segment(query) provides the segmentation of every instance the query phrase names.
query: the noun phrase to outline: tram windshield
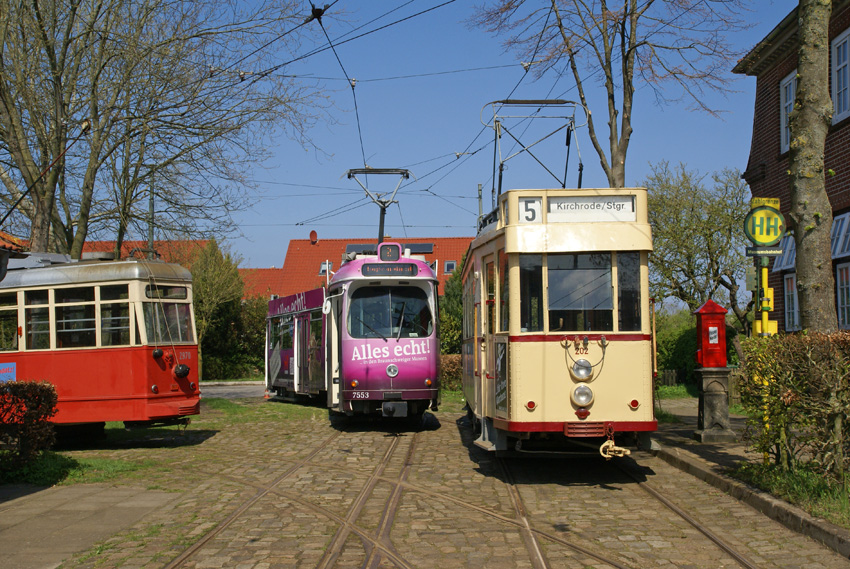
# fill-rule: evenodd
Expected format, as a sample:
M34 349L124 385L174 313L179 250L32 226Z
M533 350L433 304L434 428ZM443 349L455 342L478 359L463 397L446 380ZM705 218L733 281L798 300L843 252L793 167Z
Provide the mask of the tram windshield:
M191 316L191 304L187 303L161 302L145 302L143 306L144 310L144 318L149 344L161 344L194 342Z
M429 306L426 292L418 287L408 286L378 286L359 288L352 293L349 310L348 331L352 338L404 338L427 337L433 333L433 319Z

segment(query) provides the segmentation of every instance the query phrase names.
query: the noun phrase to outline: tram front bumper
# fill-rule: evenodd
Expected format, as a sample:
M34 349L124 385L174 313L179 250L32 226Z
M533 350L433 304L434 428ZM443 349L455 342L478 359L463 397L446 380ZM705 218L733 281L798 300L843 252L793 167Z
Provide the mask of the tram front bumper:
M408 403L405 401L386 401L382 403L382 417L408 417Z

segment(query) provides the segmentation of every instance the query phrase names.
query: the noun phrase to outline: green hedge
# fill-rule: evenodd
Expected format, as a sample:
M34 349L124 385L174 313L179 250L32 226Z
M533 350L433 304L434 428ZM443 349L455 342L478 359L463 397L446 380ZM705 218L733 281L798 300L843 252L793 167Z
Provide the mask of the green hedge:
M832 334L804 333L751 338L742 343L745 359L739 384L742 402L751 418L752 443L755 449L773 457L776 463L785 470L793 469L802 464L823 474L841 479L849 466L847 449L849 443L847 417L850 412L850 333L841 332Z
M461 355L457 354L441 354L441 360L440 377L441 385L441 389L447 391L460 391L462 386L462 366Z
M15 382L0 383L0 450L0 468L8 470L20 467L34 460L42 450L50 447L55 439L53 425L48 420L55 415L58 398L54 386L47 382Z

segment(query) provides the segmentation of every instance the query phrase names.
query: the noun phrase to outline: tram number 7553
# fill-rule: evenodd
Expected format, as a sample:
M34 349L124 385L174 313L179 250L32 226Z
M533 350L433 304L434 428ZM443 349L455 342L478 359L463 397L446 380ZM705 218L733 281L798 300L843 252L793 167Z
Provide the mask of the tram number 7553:
M353 399L368 399L371 397L370 396L369 392L365 391L354 391L351 395L352 400Z

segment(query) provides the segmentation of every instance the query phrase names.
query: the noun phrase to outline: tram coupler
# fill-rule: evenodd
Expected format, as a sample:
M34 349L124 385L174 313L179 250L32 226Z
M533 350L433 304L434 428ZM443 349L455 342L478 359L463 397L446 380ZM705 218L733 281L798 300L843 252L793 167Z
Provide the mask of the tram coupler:
M607 461L614 457L621 457L630 455L630 450L626 448L616 446L613 439L607 439L601 446L599 450L600 453Z

